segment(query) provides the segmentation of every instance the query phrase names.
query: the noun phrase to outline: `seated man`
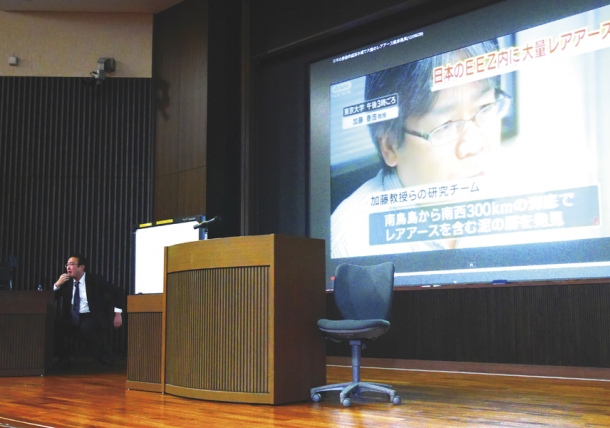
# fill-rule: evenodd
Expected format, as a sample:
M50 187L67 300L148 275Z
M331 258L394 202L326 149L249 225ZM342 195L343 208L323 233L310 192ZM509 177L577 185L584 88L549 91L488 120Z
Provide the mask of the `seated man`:
M63 368L67 368L70 364L65 343L65 337L75 337L86 341L95 359L103 365L113 365L114 361L111 353L104 348L103 333L109 321L104 311L104 300L106 296L112 298L114 309L114 315L113 324L116 329L122 326L122 320L123 294L119 288L106 280L101 276L84 272L88 262L84 255L74 254L68 260L66 266L66 272L61 275L54 285L56 299L60 300L61 314L58 331L58 348L59 358L58 365Z

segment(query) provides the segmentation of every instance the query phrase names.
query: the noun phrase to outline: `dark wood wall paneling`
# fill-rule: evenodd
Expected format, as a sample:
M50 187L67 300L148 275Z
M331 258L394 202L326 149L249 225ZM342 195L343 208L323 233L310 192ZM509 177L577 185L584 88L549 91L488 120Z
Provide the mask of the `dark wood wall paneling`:
M221 216L222 222L210 225L209 234L210 238L219 237L236 236L241 234L241 179L242 159L241 155L242 121L242 17L241 0L209 1L210 20L209 25L209 71L208 107L207 157L209 161L207 165L207 191L206 207L208 217Z
M256 187L256 203L257 211L254 216L254 223L250 225L250 234L282 233L303 236L308 236L308 217L309 203L307 195L309 186L308 169L309 152L308 123L309 114L306 90L308 77L306 68L301 61L288 58L280 64L261 63L256 69L256 102L253 114L256 116L255 159L257 175L249 184Z
M153 72L156 96L156 134L154 194L154 219L159 220L206 213L206 165L208 93L208 1L187 0L154 16L153 47Z
M204 213L208 218L220 216L222 221L209 226L210 237L240 235L241 125L241 21L241 0L214 2L198 0L187 0L155 16L154 25L154 75L157 97L157 127L154 216L156 220Z
M63 269L70 252L81 251L89 257L88 271L101 273L128 293L132 282L132 236L134 225L150 220L152 215L152 174L154 121L152 79L111 78L96 88L86 87L79 78L19 77L0 77L0 197L1 205L0 238L0 259L4 260L12 253L18 260L14 285L17 290L35 290L39 283L49 290ZM114 336L114 346L124 349L124 328Z
M537 286L521 286L494 288L406 290L395 291L390 331L362 352L364 357L415 360L590 367L610 368L610 318L607 314L610 300L610 283ZM328 342L327 355L349 356L348 347ZM328 315L332 318L340 318L332 294L327 294Z
M495 2L482 0L458 2L448 5L440 1L389 1L383 4L396 13L384 14L378 2L361 1L341 2L310 1L296 7L273 0L258 0L250 3L250 63L252 84L247 95L253 98L247 149L251 156L245 183L252 197L249 234L276 233L307 234L308 183L308 66L311 62L426 25ZM391 331L362 354L368 357L449 361L464 361L515 364L564 365L587 367L610 367L610 312L610 284L560 284L546 286L396 291ZM328 355L348 355L349 350L344 347L328 344ZM331 293L328 297L328 316L336 316Z

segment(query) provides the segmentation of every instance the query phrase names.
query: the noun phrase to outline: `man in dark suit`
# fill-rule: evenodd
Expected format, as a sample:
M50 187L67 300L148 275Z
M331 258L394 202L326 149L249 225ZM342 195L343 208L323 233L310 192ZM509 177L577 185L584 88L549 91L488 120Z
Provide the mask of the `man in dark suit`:
M65 344L65 336L76 337L86 341L96 360L105 365L112 365L114 361L111 353L104 348L103 333L109 321L108 314L104 313L104 306L106 295L112 299L114 310L113 324L116 329L122 326L123 294L119 288L99 275L86 273L87 258L80 254L73 254L68 260L66 266L66 272L61 275L53 287L57 298L61 303L61 315L59 323L58 346L59 360L57 365L65 369L71 364Z

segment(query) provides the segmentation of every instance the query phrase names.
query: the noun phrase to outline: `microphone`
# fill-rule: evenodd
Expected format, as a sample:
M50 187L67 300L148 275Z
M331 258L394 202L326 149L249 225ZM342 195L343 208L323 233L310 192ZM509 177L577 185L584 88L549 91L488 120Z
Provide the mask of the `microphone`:
M220 216L216 216L211 219L200 222L193 226L194 229L197 229L202 227L206 225L215 221L221 221L221 217Z

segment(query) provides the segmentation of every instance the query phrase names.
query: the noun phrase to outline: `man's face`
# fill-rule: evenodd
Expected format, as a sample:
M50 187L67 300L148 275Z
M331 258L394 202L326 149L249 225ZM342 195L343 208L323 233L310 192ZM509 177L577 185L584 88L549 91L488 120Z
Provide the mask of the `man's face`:
M492 168L500 147L501 120L499 119L483 129L472 121L467 122L456 140L441 146L434 146L424 138L405 133L405 138L401 147L394 149L394 156L389 156L394 165L388 163L388 158L384 155L389 166L395 166L400 182L406 187L486 175ZM450 122L472 119L482 108L496 101L494 89L476 82L440 91L437 101L430 111L421 116L408 118L405 125L407 129L423 133L429 133L438 127Z
M78 266L79 259L75 257L71 257L66 264L66 270L68 274L71 277L76 280L80 280L83 275L85 271L85 265Z

